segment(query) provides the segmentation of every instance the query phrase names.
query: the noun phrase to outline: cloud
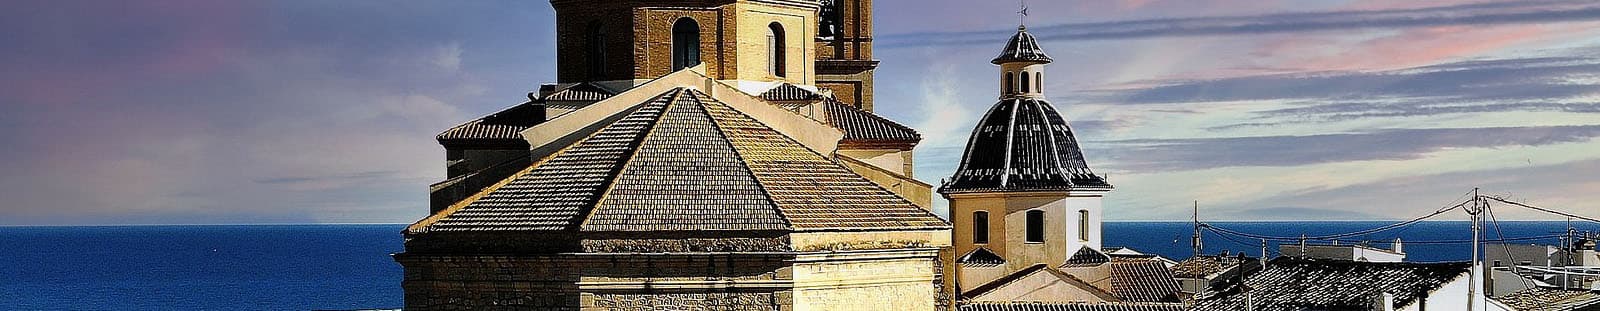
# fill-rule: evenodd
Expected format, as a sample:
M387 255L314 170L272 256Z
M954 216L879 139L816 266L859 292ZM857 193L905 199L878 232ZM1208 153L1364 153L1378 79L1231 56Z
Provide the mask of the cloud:
M1318 187L1303 189L1219 208L1217 212L1252 219L1260 216L1252 206L1273 206L1290 205L1319 210L1338 210L1371 215L1359 218L1340 218L1346 220L1379 219L1403 219L1425 215L1437 209L1458 203L1467 198L1463 195L1478 186L1485 195L1511 196L1520 201L1543 207L1590 216L1600 217L1589 209L1593 201L1579 194L1590 191L1599 183L1592 175L1570 173L1600 171L1600 159L1587 159L1570 162L1545 165L1506 165L1499 168L1437 174L1421 174L1337 187ZM1501 204L1493 206L1499 219L1558 220L1566 218ZM1465 219L1463 213L1450 213L1442 219Z
M1239 16L1167 18L1053 25L1029 28L1041 40L1124 39L1158 37L1258 34L1357 29L1420 27L1454 25L1482 25L1561 22L1600 20L1600 4L1590 1L1557 0L1541 1L1521 1L1480 3L1405 9L1337 11L1305 13L1287 13ZM967 32L929 32L888 35L879 38L879 48L894 48L937 45L952 45L993 42L995 37L1004 37L1010 30Z
M1388 129L1357 133L1309 135L1172 139L1142 139L1090 142L1091 152L1111 155L1112 161L1108 167L1118 170L1141 172L1158 172L1253 166L1284 167L1356 161L1420 159L1430 153L1450 149L1548 145L1589 141L1600 135L1600 125L1586 126L1398 129Z
M19 23L23 32L0 31L0 39L24 48L0 50L0 112L0 128L14 134L0 137L8 160L0 165L1 224L275 223L290 222L410 222L427 212L427 184L443 179L443 151L431 138L439 131L481 113L515 104L539 77L504 79L508 76L531 75L554 58L542 56L545 45L515 42L504 37L537 38L553 26L506 25L506 19L549 20L525 11L548 6L516 2L428 3L345 2L333 7L316 1L287 1L241 4L198 1L194 7L170 2L115 3L106 7L68 2L27 2L31 8L0 11L0 23ZM59 23L70 20L74 27L45 27Z

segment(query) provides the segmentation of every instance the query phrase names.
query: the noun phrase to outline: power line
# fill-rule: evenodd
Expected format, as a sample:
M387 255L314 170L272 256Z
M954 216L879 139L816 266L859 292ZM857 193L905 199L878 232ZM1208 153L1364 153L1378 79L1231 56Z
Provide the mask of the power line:
M1406 221L1369 229L1345 233L1316 236L1287 237L1256 234L1249 233L1217 227L1208 223L1202 223L1201 226L1214 229L1249 238L1283 241L1316 240L1335 240L1341 238L1366 235L1381 232L1411 225L1462 207L1474 201L1474 199L1443 207L1432 213ZM1470 191L1467 195L1471 195Z
M1571 218L1580 219L1596 223L1600 223L1600 219L1592 218L1564 212L1557 211L1549 209L1537 207L1525 204L1494 196L1480 196L1483 198L1517 206L1547 213L1559 215Z

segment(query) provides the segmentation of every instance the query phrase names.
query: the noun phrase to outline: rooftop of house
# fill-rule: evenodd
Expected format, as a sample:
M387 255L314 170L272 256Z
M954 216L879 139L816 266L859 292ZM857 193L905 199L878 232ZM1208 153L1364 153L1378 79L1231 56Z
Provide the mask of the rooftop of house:
M1119 300L1127 302L1179 302L1180 285L1166 265L1161 261L1149 258L1113 257L1110 263L1110 290Z
M1543 311L1576 310L1600 306L1600 293L1590 290L1549 288L1536 287L1499 297L1492 298L1515 310L1524 311Z
M1363 262L1344 260L1300 259L1288 257L1280 257L1271 261L1266 269L1246 277L1243 283L1201 293L1197 299L1193 310L1242 310L1246 301L1253 298L1255 310L1269 311L1278 310L1327 310L1364 309L1370 307L1375 299L1385 293L1393 294L1397 309L1414 304L1422 295L1438 290L1446 284L1466 276L1470 269L1470 262L1449 263ZM1253 293L1247 299L1246 291Z

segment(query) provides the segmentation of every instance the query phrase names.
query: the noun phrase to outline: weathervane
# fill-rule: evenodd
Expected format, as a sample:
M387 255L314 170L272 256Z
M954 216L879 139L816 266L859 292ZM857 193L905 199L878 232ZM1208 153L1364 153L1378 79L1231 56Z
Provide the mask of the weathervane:
M1025 19L1028 15L1028 7L1026 4L1026 0L1019 0L1019 5L1020 9L1015 13L1019 13L1019 29L1025 29Z

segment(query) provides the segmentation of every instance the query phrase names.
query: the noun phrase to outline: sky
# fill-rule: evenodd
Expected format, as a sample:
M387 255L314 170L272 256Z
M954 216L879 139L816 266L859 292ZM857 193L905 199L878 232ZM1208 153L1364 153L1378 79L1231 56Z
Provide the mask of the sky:
M1056 61L1047 71L1046 94L1072 125L1092 167L1118 187L1104 202L1109 220L1187 220L1195 200L1207 220L1406 220L1452 204L1473 188L1547 207L1600 217L1600 74L1600 2L1546 0L1307 1L1303 0L1099 0L1095 1L1032 1L1026 23ZM428 184L444 179L443 150L432 137L450 126L520 103L528 92L555 78L554 15L545 1L368 1L53 0L0 3L0 101L0 218L0 225L307 223L409 223L426 215ZM876 5L877 112L919 129L924 136L916 157L916 177L934 184L952 172L974 123L997 100L998 69L989 63L1018 24L1017 7L992 1L877 0ZM1557 220L1507 207L1496 210L1501 218Z

